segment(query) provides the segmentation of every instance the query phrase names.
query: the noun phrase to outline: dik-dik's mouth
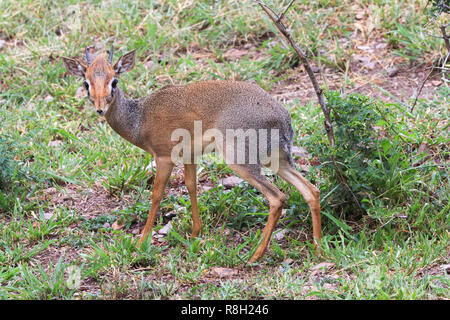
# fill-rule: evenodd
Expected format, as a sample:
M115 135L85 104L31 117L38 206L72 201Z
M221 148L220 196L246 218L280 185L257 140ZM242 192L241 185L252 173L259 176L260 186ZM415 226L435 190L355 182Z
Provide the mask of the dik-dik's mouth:
M96 109L97 114L100 115L105 115L107 113L108 109L108 108L104 109Z

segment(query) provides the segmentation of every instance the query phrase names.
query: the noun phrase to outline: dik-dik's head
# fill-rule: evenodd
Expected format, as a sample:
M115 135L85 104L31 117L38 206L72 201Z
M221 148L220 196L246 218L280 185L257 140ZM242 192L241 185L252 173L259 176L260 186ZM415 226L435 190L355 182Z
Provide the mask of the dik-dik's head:
M119 74L129 71L134 67L135 61L135 55L136 51L134 50L125 54L112 66L113 47L111 50L107 59L106 53L97 55L93 61L86 47L86 57L87 63L74 59L63 57L64 64L69 73L84 79L84 87L86 88L90 101L94 103L97 113L101 115L106 113L110 105L114 100Z

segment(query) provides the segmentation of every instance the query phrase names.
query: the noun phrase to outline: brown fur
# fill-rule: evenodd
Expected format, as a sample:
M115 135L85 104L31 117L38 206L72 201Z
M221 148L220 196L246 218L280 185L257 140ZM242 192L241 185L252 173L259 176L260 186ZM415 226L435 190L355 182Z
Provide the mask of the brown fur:
M171 134L175 129L184 128L194 135L194 121L201 120L203 132L214 127L224 133L226 129L278 129L280 133L280 150L279 157L280 167L277 173L284 179L295 186L302 194L309 205L312 213L314 239L319 242L321 238L319 191L295 170L291 155L293 134L289 112L260 87L246 82L228 81L207 81L189 84L184 86L167 86L144 98L128 100L117 86L112 96L110 85L112 79L120 73L130 70L134 65L134 51L122 56L113 68L107 61L105 54L98 56L89 67L75 60L63 58L68 70L77 76L84 75L89 82L91 99L97 110L107 110L105 114L106 119L113 129L130 142L152 154L155 158L157 171L153 189L152 204L147 222L142 233L140 241L144 240L151 232L165 187L174 165L171 159L171 150L179 142L171 141ZM250 261L254 261L262 256L269 242L270 237L281 214L281 210L286 197L261 174L261 162L256 164L230 164L231 168L239 175L254 186L268 199L270 208L269 218L263 233L263 239ZM190 195L193 214L193 228L192 237L196 237L201 230L201 220L198 213L196 193L196 164L185 164L185 180Z

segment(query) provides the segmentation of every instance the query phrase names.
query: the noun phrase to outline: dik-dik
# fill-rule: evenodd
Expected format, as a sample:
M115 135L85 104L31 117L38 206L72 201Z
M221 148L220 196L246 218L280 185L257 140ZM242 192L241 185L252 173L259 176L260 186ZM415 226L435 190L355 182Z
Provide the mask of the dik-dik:
M233 169L235 173L258 189L268 200L270 209L268 220L262 235L262 240L250 260L251 263L262 257L281 213L286 197L281 191L268 181L261 171L262 165L271 168L275 173L298 189L308 204L312 213L313 235L316 243L321 240L321 232L319 190L301 175L295 168L291 154L293 135L290 114L283 106L262 89L254 84L236 81L206 81L182 85L170 85L154 92L146 97L135 99L127 99L117 84L119 75L130 70L135 66L136 50L125 54L114 64L112 64L112 48L109 54L103 53L93 58L86 49L86 62L68 58L62 58L69 73L83 78L89 100L93 103L98 114L105 117L109 124L120 136L151 154L156 161L156 174L152 194L152 202L148 218L140 238L140 242L144 241L151 233L164 190L175 164L173 148L180 145L180 140L173 139L173 131L180 130L193 136L198 135L195 128L201 128L200 138L188 139L189 147L181 150L184 168L185 183L190 195L193 221L193 225L191 237L197 237L201 229L201 220L197 206L196 158L195 149L205 152L211 145L223 156L226 163ZM254 156L255 148L264 150L268 157ZM267 132L276 132L275 139L267 139ZM244 147L239 147L234 144L239 139L244 142ZM265 139L263 134L251 136L251 132L266 132ZM249 141L253 137L257 137L258 141ZM230 132L238 133L233 136Z

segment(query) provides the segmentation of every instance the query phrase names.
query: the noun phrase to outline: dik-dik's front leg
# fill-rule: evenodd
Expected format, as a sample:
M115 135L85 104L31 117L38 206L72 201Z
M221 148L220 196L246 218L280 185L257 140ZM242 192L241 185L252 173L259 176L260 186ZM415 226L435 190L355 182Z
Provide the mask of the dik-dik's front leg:
M153 187L152 196L152 202L150 210L146 224L144 228L140 239L139 244L143 242L151 233L159 207L161 201L163 196L165 187L173 169L174 165L170 160L162 159L156 159L156 176Z

